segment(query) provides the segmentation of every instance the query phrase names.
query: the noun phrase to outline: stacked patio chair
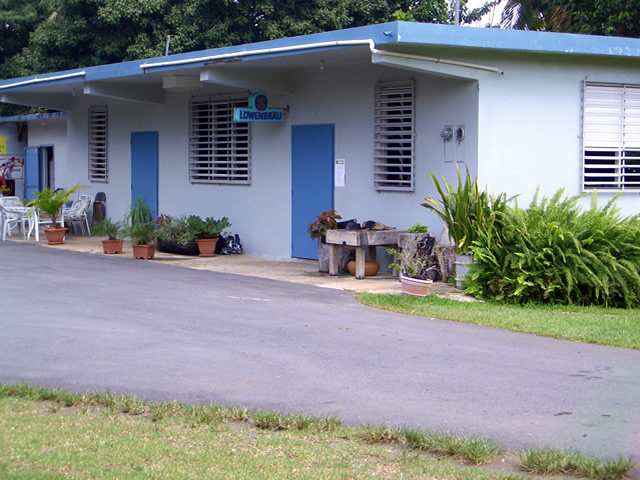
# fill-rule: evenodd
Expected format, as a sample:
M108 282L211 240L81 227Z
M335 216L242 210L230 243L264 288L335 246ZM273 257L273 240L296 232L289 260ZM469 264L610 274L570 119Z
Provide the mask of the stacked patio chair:
M65 222L79 222L81 227L82 235L85 235L85 227L86 229L86 235L90 235L89 213L93 202L93 197L86 195L82 195L76 200L74 200L71 206L67 208L63 208L62 215Z

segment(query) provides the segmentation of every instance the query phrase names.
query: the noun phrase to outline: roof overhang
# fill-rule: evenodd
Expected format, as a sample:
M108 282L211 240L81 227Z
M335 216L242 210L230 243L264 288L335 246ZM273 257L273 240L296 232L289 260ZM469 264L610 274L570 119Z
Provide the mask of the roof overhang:
M87 68L23 78L0 81L0 101L67 111L72 108L74 96L80 95L148 104L162 104L174 92L197 91L200 85L218 85L222 87L283 93L296 92L300 72L335 66L377 65L450 77L477 80L487 75L501 75L500 65L485 64L487 58L499 63L499 52L525 52L555 55L563 54L599 56L640 60L640 39L532 32L400 22L389 23L250 44ZM473 58L486 59L474 63Z

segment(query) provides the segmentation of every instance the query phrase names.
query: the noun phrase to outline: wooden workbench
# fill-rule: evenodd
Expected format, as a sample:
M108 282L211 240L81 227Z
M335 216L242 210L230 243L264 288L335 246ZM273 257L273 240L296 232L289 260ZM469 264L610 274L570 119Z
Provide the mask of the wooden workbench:
M360 279L364 278L365 266L365 258L366 250L369 250L369 259L376 262L376 247L380 246L385 247L397 247L398 237L401 232L397 230L327 230L326 235L326 242L329 247L329 274L334 276L338 274L338 248L350 248L355 249L356 265L356 279Z

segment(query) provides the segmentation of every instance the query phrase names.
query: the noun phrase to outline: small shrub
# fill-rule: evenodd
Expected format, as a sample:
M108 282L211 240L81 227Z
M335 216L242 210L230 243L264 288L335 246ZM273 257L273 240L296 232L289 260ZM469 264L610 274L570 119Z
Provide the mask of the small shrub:
M416 222L415 224L410 227L405 231L408 233L428 233L428 226L424 225L420 222Z

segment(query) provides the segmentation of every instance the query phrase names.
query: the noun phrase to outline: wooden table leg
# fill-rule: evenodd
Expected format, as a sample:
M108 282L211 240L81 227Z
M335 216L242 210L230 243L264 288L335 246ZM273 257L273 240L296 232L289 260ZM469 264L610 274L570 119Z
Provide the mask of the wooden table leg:
M356 279L361 279L365 278L365 251L359 247L355 247L356 255Z
M335 245L329 244L329 276L336 276L338 273L338 247Z

